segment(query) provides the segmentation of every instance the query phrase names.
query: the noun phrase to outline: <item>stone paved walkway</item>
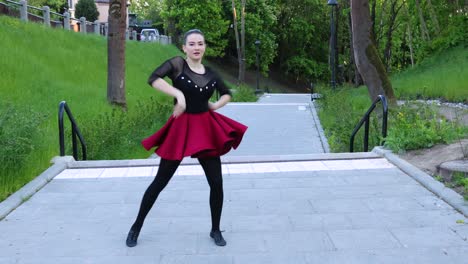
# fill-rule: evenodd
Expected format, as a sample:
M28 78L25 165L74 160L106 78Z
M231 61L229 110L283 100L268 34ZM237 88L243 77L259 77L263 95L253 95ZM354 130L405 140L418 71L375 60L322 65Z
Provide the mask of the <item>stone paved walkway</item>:
M10 198L22 197L25 202L0 221L0 263L190 263L225 263L229 264L284 263L468 263L468 219L424 187L412 176L378 153L325 154L326 141L321 143L320 125L316 123L306 95L282 96L263 97L259 104L270 104L262 106L233 105L225 108L226 114L250 126L246 139L238 150L223 158L225 197L222 224L223 233L228 243L226 247L216 247L208 236L210 225L210 214L208 202L209 188L200 166L190 159L184 161L148 216L136 248L125 247L126 234L136 215L142 195L157 169L157 160L70 162L48 183L31 197L21 196L21 191ZM297 124L302 129L293 129L291 123ZM308 126L290 118L302 119ZM283 143L284 152L275 146ZM271 131L271 135L264 135L265 131ZM0 207L10 203L8 199Z

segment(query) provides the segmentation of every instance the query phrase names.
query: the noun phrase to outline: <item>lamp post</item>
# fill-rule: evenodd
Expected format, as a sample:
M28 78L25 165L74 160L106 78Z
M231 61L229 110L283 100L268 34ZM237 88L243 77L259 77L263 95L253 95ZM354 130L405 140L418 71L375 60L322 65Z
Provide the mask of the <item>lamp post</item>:
M259 60L259 46L261 43L260 39L255 41L256 51L256 65L257 69L256 76L256 87L255 94L260 94L261 92L260 88L259 87L259 69L260 65Z
M331 86L333 89L336 88L336 33L336 29L334 16L335 8L338 4L337 0L328 0L328 5L331 6L331 16L330 25L331 29L330 48L330 57L331 79Z

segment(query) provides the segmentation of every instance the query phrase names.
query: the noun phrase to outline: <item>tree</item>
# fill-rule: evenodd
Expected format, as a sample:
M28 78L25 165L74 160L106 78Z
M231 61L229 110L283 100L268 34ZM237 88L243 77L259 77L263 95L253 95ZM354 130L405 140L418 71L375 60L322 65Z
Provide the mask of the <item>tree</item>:
M351 13L353 37L353 42L356 65L363 78L364 82L368 88L369 95L371 100L375 100L380 94L384 95L391 101L395 100L393 89L377 50L374 44L373 38L371 33L372 29L369 7L369 0L351 0Z
M108 24L109 22L108 33L108 67L107 90L107 98L110 103L126 108L125 85L125 43L126 23L127 11L126 0L111 0L109 9Z
M75 17L79 18L81 17L85 17L87 21L94 21L98 19L99 15L96 4L95 4L94 0L79 0L77 4L75 6Z
M238 21L236 8L235 1L236 0L231 0L232 4L233 22L233 26L235 35L236 47L238 63L238 85L244 84L244 80L245 70L243 57L244 51L243 53L244 46L241 47L237 21ZM245 11L245 1L242 2L241 12L241 16L245 15L244 9Z
M330 35L328 23L323 23L323 21L329 21L329 6L318 1L312 0L279 0L278 25L273 29L277 36L278 40L278 56L274 62L281 70L286 73L289 78L301 83L315 82L329 78L328 61L328 39Z
M68 1L66 0L28 0L28 5L34 6L36 7L49 6L50 10L59 13L63 13L68 7Z
M161 15L165 20L165 26L167 27L174 26L174 30L169 30L171 33L174 41L180 45L182 34L190 29L196 28L201 30L204 33L207 44L206 55L210 57L214 57L223 56L227 42L225 35L228 30L229 21L222 16L222 1L204 0L195 1L189 0L172 0L170 1L165 1Z

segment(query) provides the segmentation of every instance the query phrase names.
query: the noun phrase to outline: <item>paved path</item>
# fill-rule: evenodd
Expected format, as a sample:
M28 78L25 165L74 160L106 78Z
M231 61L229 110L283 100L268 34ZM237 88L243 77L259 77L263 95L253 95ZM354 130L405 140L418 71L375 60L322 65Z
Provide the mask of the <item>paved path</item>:
M145 222L137 248L127 248L124 243L127 232L137 212L141 196L158 167L154 159L112 162L72 162L50 182L0 222L0 263L165 263L224 263L228 264L293 263L468 263L468 224L468 219L397 167L376 153L338 154L322 154L323 150L305 148L311 151L300 155L274 154L258 151L255 156L226 156L223 163L225 198L222 225L228 246L217 248L209 238L210 220L208 201L209 188L200 167L188 161L182 166L164 191ZM284 109L284 116L304 115L297 107ZM294 140L297 130L289 130L292 136L282 136L284 141ZM279 118L274 127L290 124ZM247 116L238 116L239 121L251 120L249 111ZM270 149L276 142L263 146L257 148ZM267 100L280 100L285 99L272 96ZM246 153L256 148L245 146ZM255 142L254 137L242 143ZM250 133L257 123L252 123ZM260 125L268 122L257 120ZM271 116L264 114L261 119Z

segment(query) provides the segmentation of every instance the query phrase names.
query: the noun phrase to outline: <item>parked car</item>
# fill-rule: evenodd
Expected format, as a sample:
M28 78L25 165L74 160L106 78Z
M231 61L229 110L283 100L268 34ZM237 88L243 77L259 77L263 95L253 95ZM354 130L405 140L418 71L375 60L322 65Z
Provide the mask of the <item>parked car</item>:
M140 41L147 41L145 42L157 41L157 37L159 36L159 31L156 29L151 28L149 29L142 29L140 33Z

